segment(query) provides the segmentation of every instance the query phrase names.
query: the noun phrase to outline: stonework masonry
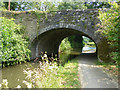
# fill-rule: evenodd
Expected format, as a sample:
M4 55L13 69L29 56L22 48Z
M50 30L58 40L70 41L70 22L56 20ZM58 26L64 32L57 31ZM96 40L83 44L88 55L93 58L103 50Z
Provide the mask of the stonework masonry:
M2 16L9 18L13 18L16 20L14 20L17 24L21 24L23 26L24 34L24 35L29 37L31 44L30 43L31 53L31 59L33 59L37 57L39 57L41 51L43 52L47 51L48 54L55 53L53 54L58 54L59 45L64 38L73 35L77 35L86 36L93 40L95 42L97 49L98 60L107 61L109 57L108 58L109 50L108 45L106 39L101 34L96 32L99 28L96 24L100 24L100 20L98 18L98 11L97 9L91 10L92 9L88 9L86 10L74 10L56 11L43 12L39 11L16 11L18 12L10 11L12 12L4 11L2 12Z

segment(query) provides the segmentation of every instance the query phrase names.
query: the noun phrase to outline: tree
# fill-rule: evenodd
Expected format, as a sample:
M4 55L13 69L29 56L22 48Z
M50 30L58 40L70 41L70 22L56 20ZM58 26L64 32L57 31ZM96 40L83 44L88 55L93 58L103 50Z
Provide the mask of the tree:
M5 10L4 4L1 0L0 3L0 10Z
M16 11L21 11L34 10L46 11L51 10L56 10L57 9L55 5L56 4L51 2L45 1L43 2L11 2L10 8L11 6L11 10ZM8 2L4 2L5 5L4 5L7 10L8 7Z
M110 8L112 6L107 2L85 2L85 6L89 9L93 9L102 8Z
M115 64L120 64L120 59L119 61L120 56L118 55L118 51L119 47L118 40L120 34L119 29L120 31L120 13L119 15L120 9L120 5L118 5L118 4L114 2L115 3L108 3L111 5L111 9L106 11L107 12L104 12L100 11L99 19L101 20L101 25L97 25L101 28L97 31L99 32L104 36L106 37L111 49L112 49L112 51L109 56L114 60Z
M60 2L58 6L58 10L63 10L70 9L68 10L79 9L87 9L87 8L84 4L83 2Z
M57 10L57 6L56 8L55 3L46 1L47 2L43 2L42 11L56 11Z

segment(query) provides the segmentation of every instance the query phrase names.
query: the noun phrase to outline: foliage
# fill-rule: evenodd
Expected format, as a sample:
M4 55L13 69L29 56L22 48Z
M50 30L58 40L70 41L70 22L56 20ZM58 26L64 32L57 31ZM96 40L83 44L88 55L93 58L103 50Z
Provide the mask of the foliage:
M79 9L87 9L87 8L84 4L83 2L60 2L58 6L58 10L63 10L70 9L68 10Z
M80 88L80 85L78 73L78 60L73 59L73 60L68 61L68 63L67 63L63 66L58 65L55 61L48 63L48 58L46 57L47 58L43 58L42 61L39 61L40 63L36 68L30 64L28 64L29 66L29 68L25 69L24 72L26 75L26 77L24 81L22 82L26 84L27 88ZM2 88L9 88L8 85L8 81L5 79L3 79L2 86ZM17 87L18 88L22 88L19 84ZM1 83L0 86L1 88ZM54 60L56 60L55 58Z
M60 51L63 51L73 49L79 49L79 51L81 51L83 47L82 38L82 37L78 35L79 36L75 35L71 35L73 36L70 36L64 39L61 43L60 47Z
M83 36L83 43L84 45L93 46L95 47L95 44L90 38Z
M68 42L68 37L67 37L63 40L62 41L60 45L60 49L58 50L63 51L70 49L71 49L71 45L69 41Z
M34 67L29 68L26 70L24 70L24 72L26 75L26 80L24 82L27 86L27 88L51 88L55 87L53 88L61 87L61 77L58 77L58 72L57 72L58 70L57 63L55 62L48 63L48 59L45 59L42 63L40 60L40 63L38 67L36 68L32 68Z
M67 62L69 63L65 63L65 65L63 66L59 66L58 69L59 67L58 76L62 78L62 84L63 84L62 88L80 88L81 87L80 84L79 80L79 76L78 73L79 75L78 70L78 60L74 59L71 60Z
M57 9L57 8L53 2L50 2L47 1L43 2L44 7L43 5L42 9L44 11L56 11Z
M89 8L87 9L100 8L109 8L112 6L107 2L84 2L86 3L82 2L74 2L76 1L72 2L60 2L54 1L54 2L46 0L45 1L37 2L11 2L10 5L11 10L15 11L19 11L34 10L46 11L50 10L48 11L64 10L69 9L69 10L78 9L85 9ZM7 9L8 9L8 2L4 2L4 8Z
M6 63L3 63L9 65L14 64L22 61L29 60L30 60L30 50L28 48L28 43L27 38L23 38L22 31L21 33L20 25L16 25L14 21L12 20L14 19L7 19L4 17L0 17L1 23L2 21L0 28L0 39L1 43L0 46L1 44L0 48L1 46L0 50L1 48L0 53L1 58L2 56L2 61Z
M66 64L64 65L66 66L58 66L56 62L53 61L53 62L48 63L48 59L46 56L46 59L42 59L42 63L40 60L40 63L38 67L36 68L35 68L31 66L31 68L29 68L26 70L24 70L24 72L26 75L26 79L27 80L23 81L27 86L27 88L74 88L72 87L76 88L80 87L80 84L78 78L78 64L77 60L70 61Z
M35 10L46 11L51 10L49 11L53 10L53 11L57 9L55 6L56 5L52 2L48 2L47 0L46 1L40 2L11 2L10 6L11 5L10 9L11 7L11 10L16 11L22 11L31 10ZM6 10L8 7L8 2L4 2Z
M81 35L73 35L69 37L68 38L68 39L71 45L71 48L75 49L79 49L81 51L84 45L83 45L82 41L83 39Z
M94 9L99 8L110 8L112 6L107 2L85 2L85 6L89 9L93 9L94 7Z
M59 61L60 65L62 65L63 66L69 59L71 55L70 56L71 51L72 50L68 49L64 51L59 53Z
M120 62L119 58L120 58L119 54L118 56L118 51L119 47L118 40L120 33L119 31L120 27L120 13L119 15L120 9L120 5L118 5L118 4L114 2L115 3L108 3L112 5L111 9L108 10L104 12L100 11L99 16L100 21L101 19L101 25L97 25L101 28L97 31L99 32L106 37L108 42L109 42L110 46L111 49L113 50L112 53L111 52L109 56L113 59L116 64L119 64Z
M0 10L3 11L1 10L6 10L4 6L4 4L1 0L0 2Z

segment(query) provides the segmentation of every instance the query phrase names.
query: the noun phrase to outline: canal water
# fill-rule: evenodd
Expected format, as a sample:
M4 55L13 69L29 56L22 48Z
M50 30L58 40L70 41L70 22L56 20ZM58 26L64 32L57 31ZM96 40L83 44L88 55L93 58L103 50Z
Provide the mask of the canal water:
M29 65L27 64L30 64L35 67L36 67L40 64L33 61L29 61L31 62L23 63L18 65L6 67L2 69L2 79L7 79L8 81L8 87L10 88L14 88L18 86L19 84L22 88L26 88L26 85L24 84L23 83L24 78L25 80L25 76L23 72L24 69L28 68ZM66 62L69 60L70 60L81 54L79 51L73 50L72 51L70 50L67 51L63 53L60 53L60 61L63 66L65 63ZM92 47L84 47L82 51L82 53L86 53L90 51L93 52L97 51L96 50L96 48Z

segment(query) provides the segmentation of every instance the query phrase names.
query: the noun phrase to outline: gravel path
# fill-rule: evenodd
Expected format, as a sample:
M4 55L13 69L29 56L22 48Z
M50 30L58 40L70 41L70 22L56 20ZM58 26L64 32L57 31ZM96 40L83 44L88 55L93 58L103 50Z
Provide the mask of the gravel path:
M79 57L76 58L79 59L79 69L78 67L80 75L80 79L82 87L82 88L118 88L118 83L113 80L113 78L109 77L107 73L106 75L105 71L104 73L101 67L98 66L100 65L95 65L97 61L96 55L92 53L88 54L86 53L81 54ZM116 90L117 89L113 89L111 90ZM112 89L108 89L110 90Z

